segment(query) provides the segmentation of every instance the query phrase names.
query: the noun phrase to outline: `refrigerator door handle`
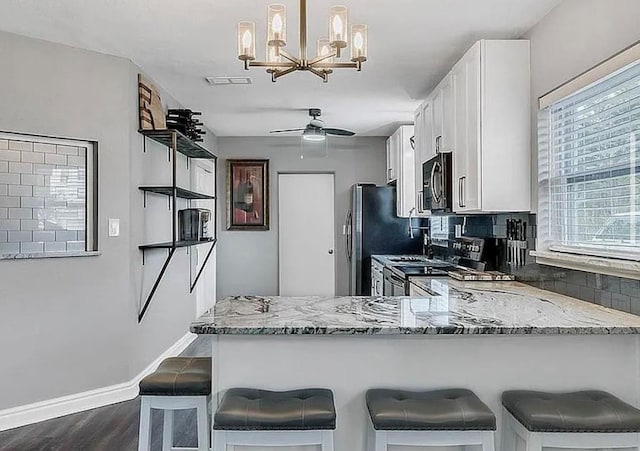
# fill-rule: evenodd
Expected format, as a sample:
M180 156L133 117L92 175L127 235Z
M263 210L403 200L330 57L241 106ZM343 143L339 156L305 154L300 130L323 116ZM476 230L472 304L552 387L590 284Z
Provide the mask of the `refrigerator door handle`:
M352 213L349 209L346 214L345 221L345 230L346 234L345 245L345 254L350 262L352 258Z

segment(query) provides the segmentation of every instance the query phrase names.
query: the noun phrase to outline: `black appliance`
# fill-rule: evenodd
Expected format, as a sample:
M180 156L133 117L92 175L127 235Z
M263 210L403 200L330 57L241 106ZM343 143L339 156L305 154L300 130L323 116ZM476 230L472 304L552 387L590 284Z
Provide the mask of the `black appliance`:
M417 255L422 253L423 237L417 233L412 240L409 231L409 220L405 218L398 218L396 210L396 188L392 186L378 186L371 184L357 184L352 186L351 195L351 207L347 213L345 225L346 241L346 251L350 264L350 294L357 296L367 296L371 294L371 255ZM418 218L413 218L411 223L414 228L426 226L426 220Z
M452 169L452 153L440 153L423 164L423 196L424 202L423 209L427 211L438 212L448 212L452 211L452 198L453 194L452 183L453 176Z
M383 296L410 296L410 277L448 277L448 271L456 269L455 265L450 264L443 262L426 262L422 265L408 266L401 266L385 267L383 270L384 283L383 288Z
M178 211L179 220L180 240L183 241L204 241L212 239L211 230L211 211L209 210L196 208L191 208Z

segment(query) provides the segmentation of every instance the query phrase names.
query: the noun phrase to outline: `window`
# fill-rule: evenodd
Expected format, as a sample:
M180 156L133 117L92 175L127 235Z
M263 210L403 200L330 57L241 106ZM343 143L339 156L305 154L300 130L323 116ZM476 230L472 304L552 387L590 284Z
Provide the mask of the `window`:
M640 258L640 63L635 61L561 99L555 100L541 110L539 118L539 233L543 249L554 251L633 260Z
M10 133L0 133L0 258L12 258L26 254L43 257L65 255L97 250L94 229L96 209L95 194L95 143L83 141L39 137Z

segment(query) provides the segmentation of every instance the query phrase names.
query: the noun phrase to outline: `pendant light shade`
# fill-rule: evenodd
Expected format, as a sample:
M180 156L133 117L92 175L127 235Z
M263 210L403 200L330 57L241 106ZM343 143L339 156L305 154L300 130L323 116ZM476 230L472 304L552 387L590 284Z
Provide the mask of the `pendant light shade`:
M367 26L363 24L352 25L351 32L351 62L359 62L361 63L367 60L368 42L367 30Z
M331 46L328 38L320 38L317 42L317 57L328 57L321 62L328 63L334 63L334 56L328 56L334 54L334 50Z
M255 60L256 55L255 46L255 22L240 22L238 25L238 55L240 60L247 61Z
M267 42L268 46L277 47L284 47L286 44L286 7L282 4L272 4L268 6L268 13Z
M345 6L334 6L330 8L329 17L329 37L330 43L333 48L340 49L347 47L348 19L348 8Z

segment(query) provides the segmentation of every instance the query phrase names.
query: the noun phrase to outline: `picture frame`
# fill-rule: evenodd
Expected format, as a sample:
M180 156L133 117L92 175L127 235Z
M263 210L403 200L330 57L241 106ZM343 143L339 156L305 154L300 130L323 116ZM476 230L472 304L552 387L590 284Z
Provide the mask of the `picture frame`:
M248 231L265 231L270 229L269 218L269 160L238 160L232 159L226 161L226 208L227 230Z

